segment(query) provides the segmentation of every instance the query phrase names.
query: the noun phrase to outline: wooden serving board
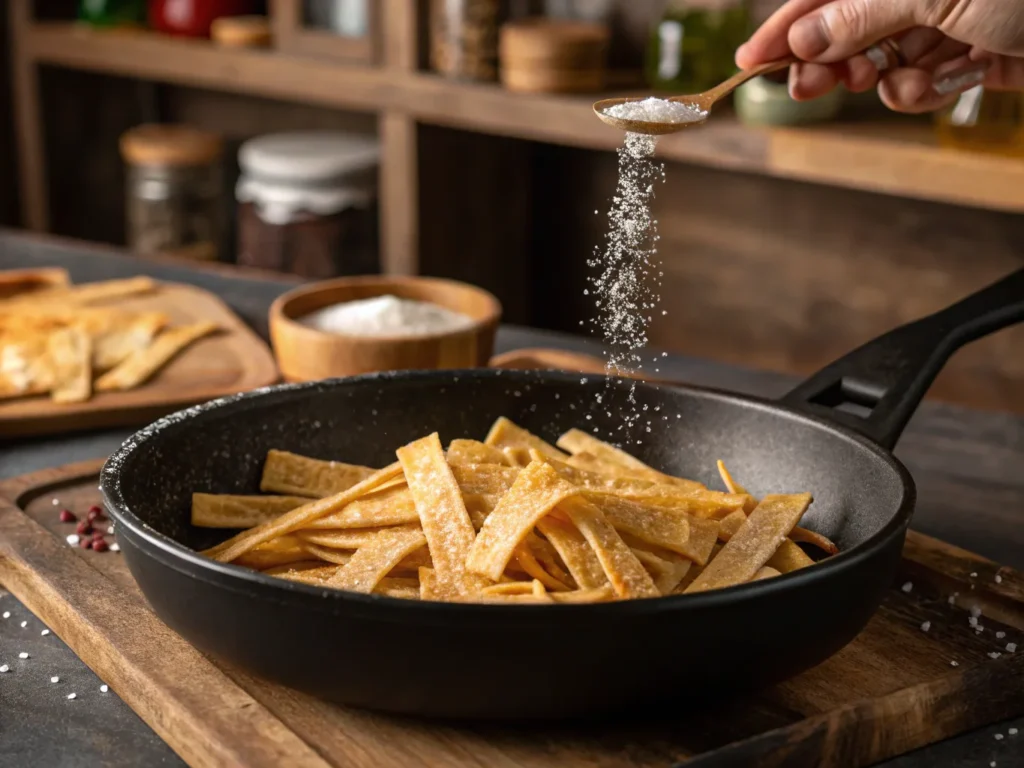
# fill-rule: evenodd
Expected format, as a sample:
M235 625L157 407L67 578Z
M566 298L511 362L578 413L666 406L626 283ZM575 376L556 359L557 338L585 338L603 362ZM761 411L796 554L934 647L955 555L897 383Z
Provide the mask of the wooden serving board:
M191 766L322 766L445 768L602 768L606 766L783 768L823 764L858 768L982 726L1024 714L1024 575L934 539L911 533L905 549L903 569L874 619L855 641L817 668L760 694L712 707L702 691L680 691L680 700L694 705L691 710L642 712L609 721L567 724L453 724L351 710L323 702L207 659L167 628L149 611L119 553L85 551L64 542L73 526L57 521L62 505L81 512L98 501L96 461L47 471L0 483L0 582L50 627ZM969 607L982 609L982 634L969 627ZM557 650L557 636L538 644L538 654ZM543 696L543 680L523 681ZM415 652L415 627L408 627L410 652ZM1010 641L1022 648L1016 654L1005 650ZM908 594L899 587L909 580L914 586ZM960 593L955 606L947 601L952 592ZM750 642L757 643L757 627L751 627Z
M154 293L118 300L115 307L128 311L160 311L169 315L172 326L209 320L217 323L222 330L187 347L143 385L128 391L96 394L85 403L54 404L47 396L0 400L0 437L28 436L107 427L143 424L181 408L221 396L249 390L274 383L279 378L273 357L267 345L217 297L202 289L184 284L162 283Z

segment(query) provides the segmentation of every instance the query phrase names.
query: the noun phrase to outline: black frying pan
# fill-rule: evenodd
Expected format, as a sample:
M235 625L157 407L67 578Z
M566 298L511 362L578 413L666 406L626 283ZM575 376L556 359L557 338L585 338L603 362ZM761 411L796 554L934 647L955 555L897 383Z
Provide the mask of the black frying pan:
M851 641L872 616L894 576L915 501L914 483L890 450L943 362L959 345L1024 318L1024 270L942 312L898 329L838 360L776 403L693 388L637 385L636 398L652 417L649 434L641 424L633 450L645 461L672 474L716 484L715 460L721 458L754 494L810 490L816 498L803 523L837 541L842 553L812 568L766 581L706 593L594 605L510 606L429 603L314 588L212 561L192 551L212 544L211 533L189 526L191 492L255 492L264 456L270 447L380 467L394 460L394 448L437 429L443 439L483 436L494 419L502 414L551 440L566 429L586 424L614 434L630 383L579 374L489 370L392 373L263 390L183 411L137 433L105 464L101 485L130 569L157 614L198 648L289 686L346 704L421 715L471 717L568 717L642 706L660 698L735 691L778 681L819 663Z

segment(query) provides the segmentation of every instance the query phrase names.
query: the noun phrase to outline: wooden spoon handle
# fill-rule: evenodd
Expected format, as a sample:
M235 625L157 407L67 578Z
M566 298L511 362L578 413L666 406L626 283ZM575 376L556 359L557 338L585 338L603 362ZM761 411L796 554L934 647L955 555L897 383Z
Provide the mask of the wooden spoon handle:
M767 74L786 68L799 61L794 55L785 58L762 64L747 70L740 71L725 81L702 94L702 101L706 102L708 106L730 94L735 89L749 80L759 76Z
M548 348L530 348L510 351L493 357L490 362L490 367L523 370L559 370L601 375L606 373L605 362L598 357L586 354ZM641 372L622 373L624 377L633 378L655 384L672 384L673 382L663 379L646 376Z

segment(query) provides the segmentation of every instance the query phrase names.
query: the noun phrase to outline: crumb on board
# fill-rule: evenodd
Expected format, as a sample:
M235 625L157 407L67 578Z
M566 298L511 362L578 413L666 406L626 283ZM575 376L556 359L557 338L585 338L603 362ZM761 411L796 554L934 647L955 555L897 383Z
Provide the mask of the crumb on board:
M909 594L913 588L913 583L909 581L902 585L901 590L905 593Z

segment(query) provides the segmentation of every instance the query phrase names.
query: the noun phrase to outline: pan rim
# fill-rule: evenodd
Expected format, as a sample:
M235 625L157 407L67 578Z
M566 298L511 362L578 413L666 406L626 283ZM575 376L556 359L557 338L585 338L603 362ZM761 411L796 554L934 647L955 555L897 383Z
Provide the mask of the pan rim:
M128 507L120 488L120 470L136 451L168 429L233 405L285 393L371 383L430 381L457 381L459 377L499 378L526 383L552 380L570 384L579 381L579 375L571 372L485 369L389 371L311 382L278 384L220 398L165 416L133 434L106 460L100 474L100 490L107 507L117 524L125 526L134 538L143 542L163 565L216 587L250 595L260 589L259 599L286 602L303 601L303 609L332 613L359 607L378 612L395 607L393 621L449 621L452 617L542 621L554 611L559 615L602 620L678 610L709 608L792 590L853 567L876 554L894 537L902 534L908 527L916 504L916 486L907 468L890 451L843 425L766 398L692 385L657 385L636 381L636 386L652 390L673 389L713 401L721 401L783 415L831 433L870 452L894 471L903 488L903 497L889 520L875 534L849 549L805 569L764 580L693 594L589 604L521 605L420 601L325 588L275 578L237 565L217 562L151 528ZM588 374L588 380L624 381L618 377ZM376 612L375 621L386 617Z

